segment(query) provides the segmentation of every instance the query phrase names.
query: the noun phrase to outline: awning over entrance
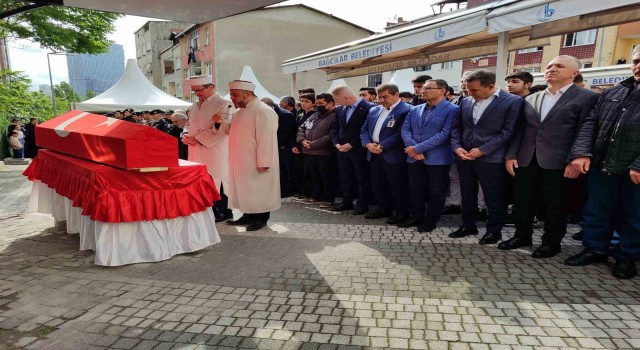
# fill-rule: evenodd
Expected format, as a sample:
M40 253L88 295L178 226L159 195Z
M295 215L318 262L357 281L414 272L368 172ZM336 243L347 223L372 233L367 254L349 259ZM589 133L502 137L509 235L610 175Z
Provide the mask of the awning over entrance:
M454 12L392 31L284 61L282 65L284 74L289 74L321 68L327 73L329 80L398 70L431 64L498 54L497 74L501 80L506 73L508 52L521 49L549 45L549 37L557 35L640 20L640 4L633 0L507 0L495 2L467 10Z
M637 5L639 1L629 0L558 0L554 1L544 0L531 0L527 1L522 1L497 8L487 14L486 18L488 23L489 33L497 33L559 20L626 6ZM576 31L574 28L570 31Z
M355 67L378 65L408 57L417 56L424 58L425 54L423 49L432 44L446 45L452 39L466 36L485 30L486 26L485 16L489 6L485 5L471 10L463 11L441 16L429 21L408 26L398 30L376 35L324 50L295 58L283 62L282 67L285 74L300 72L316 69L342 70L349 70ZM340 77L344 77L368 74L367 72L359 72L355 74L345 74ZM384 70L392 70L399 69L398 67L388 67Z

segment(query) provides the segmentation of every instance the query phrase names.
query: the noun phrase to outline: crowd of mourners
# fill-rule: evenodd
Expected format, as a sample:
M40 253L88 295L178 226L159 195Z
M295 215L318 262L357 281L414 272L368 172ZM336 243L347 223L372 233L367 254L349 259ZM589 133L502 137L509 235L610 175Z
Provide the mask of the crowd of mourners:
M301 203L336 212L350 212L372 220L385 218L387 224L428 233L437 228L442 215L461 213L462 225L448 235L455 239L479 234L477 221L485 221L486 229L478 244L497 244L497 249L508 250L531 246L534 227L543 228L542 243L532 253L532 258L549 258L558 254L569 223L581 225L582 230L572 236L583 241L584 251L565 260L566 265L579 266L605 262L613 255L616 260L612 272L618 279L637 276L636 263L640 255L640 51L639 47L633 51L631 77L606 90L586 88L579 73L580 63L575 57L563 55L554 58L545 68L545 85L533 86L533 76L526 72L516 72L506 77L504 90L498 86L495 73L487 70L468 71L461 76L460 92L455 92L447 81L422 74L413 80L413 92L400 91L395 84L384 83L376 87L363 87L357 92L344 85L326 93L318 93L312 88L299 89L297 98L285 96L277 103L266 97L260 101L273 108L278 117L277 140L281 197L293 197ZM128 109L106 115L133 123L145 124L177 137L180 159L188 159L189 148L203 143L188 137L189 111L135 111ZM25 130L16 125L9 129L13 153L21 157L20 144L28 153L33 127ZM198 110L218 99L213 83L194 84L191 89L199 95ZM216 221L232 220L232 216L225 204L216 214ZM503 241L502 230L505 225L515 225L514 236ZM213 117L218 128L220 116L202 116L206 122ZM263 227L267 219L261 220L256 229Z
M572 56L557 56L545 68L546 85L533 86L533 76L526 72L517 72L506 77L506 90L499 89L494 72L483 70L464 72L460 82L460 92L457 96L447 81L424 75L413 79L414 93L402 92L393 84L361 88L358 93L343 85L328 93L316 93L313 88L300 89L297 103L292 96L284 96L278 105L264 98L275 109L279 117L278 139L282 197L294 196L302 203L337 212L347 211L373 219L386 218L386 224L402 227L416 227L419 232L432 232L438 225L441 215L460 212L463 224L448 237L459 238L478 234L477 221L486 220L486 230L478 244L496 244L499 249L508 250L531 246L534 225L543 228L542 243L532 253L532 258L549 258L558 254L569 223L581 225L582 230L572 236L581 241L586 249L564 261L567 265L582 266L606 261L611 254L616 258L612 273L619 278L631 278L637 274L636 263L640 253L640 48L633 52L631 77L608 89L586 87L579 72L580 62ZM515 236L503 241L502 228L510 223L515 226Z

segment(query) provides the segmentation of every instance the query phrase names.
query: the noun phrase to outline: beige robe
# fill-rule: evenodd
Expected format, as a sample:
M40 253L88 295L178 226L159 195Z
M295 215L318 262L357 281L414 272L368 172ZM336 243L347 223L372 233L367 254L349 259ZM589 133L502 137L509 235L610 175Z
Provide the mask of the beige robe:
M228 136L226 128L231 120L233 110L232 103L216 93L202 102L199 101L194 103L189 117L189 121L184 129L189 135L195 137L199 144L194 145L188 145L188 160L200 163L205 164L209 173L212 177L218 190L224 185L224 193L228 187L228 176L229 172L228 163ZM221 115L227 123L222 123L221 129L215 129L212 116L216 114Z
M229 187L227 193L229 200L229 207L238 209L244 213L260 213L272 211L280 208L281 204L277 139L278 117L274 110L270 107L256 99L248 104L246 108L242 108L237 111L231 123L229 138ZM269 171L261 173L257 171L257 167L269 167Z

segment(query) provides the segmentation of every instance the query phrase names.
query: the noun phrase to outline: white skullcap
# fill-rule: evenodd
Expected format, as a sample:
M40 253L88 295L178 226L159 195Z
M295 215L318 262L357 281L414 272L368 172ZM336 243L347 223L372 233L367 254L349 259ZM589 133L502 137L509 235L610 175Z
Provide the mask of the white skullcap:
M229 83L229 89L232 90L242 90L254 92L256 85L253 83L249 81L239 80L234 80Z
M194 76L190 78L187 80L188 84L194 86L192 85L199 86L209 84L214 84L212 75L205 75L203 76Z

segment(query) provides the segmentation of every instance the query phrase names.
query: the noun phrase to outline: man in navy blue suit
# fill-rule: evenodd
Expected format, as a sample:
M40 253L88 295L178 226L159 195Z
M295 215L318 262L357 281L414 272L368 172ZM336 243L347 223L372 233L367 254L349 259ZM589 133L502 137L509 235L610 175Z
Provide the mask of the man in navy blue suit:
M451 144L456 156L456 162L460 177L462 199L463 225L448 236L454 238L478 234L476 225L478 210L477 199L479 182L483 192L489 215L486 227L486 234L480 239L480 244L493 244L502 239L501 231L507 219L507 205L505 195L506 172L503 165L506 153L518 115L523 105L523 99L498 89L495 85L496 79L495 73L485 70L478 70L468 74L465 80L469 96L462 101L460 112L455 121L452 130Z
M336 119L332 128L332 142L337 151L337 160L343 195L343 199L341 203L332 206L331 211L343 211L353 209L355 215L365 214L368 210L368 197L370 190L369 168L366 158L366 151L362 146L360 135L361 129L366 119L369 109L375 105L366 101L356 95L352 89L346 86L338 86L331 92L337 105L341 106L337 108ZM356 197L357 188L357 200L355 209L352 202Z
M450 167L453 162L453 153L450 146L451 127L459 107L444 99L449 85L443 80L438 79L426 81L422 89L422 96L426 103L413 107L406 118L401 131L402 138L406 146L405 151L407 155L410 193L411 217L397 226L406 227L418 226L418 232L429 232L435 229L444 207L448 184ZM427 213L425 217L425 196L428 191Z
M404 152L404 145L400 132L406 116L411 109L410 105L401 101L397 85L391 84L383 84L377 87L377 94L379 105L370 109L366 120L361 131L361 142L368 151L367 158L370 164L371 182L378 206L377 210L367 214L366 219L374 219L392 216L392 205L396 207L396 214L386 222L390 224L396 224L408 219L409 209L407 201L408 193L406 156Z

